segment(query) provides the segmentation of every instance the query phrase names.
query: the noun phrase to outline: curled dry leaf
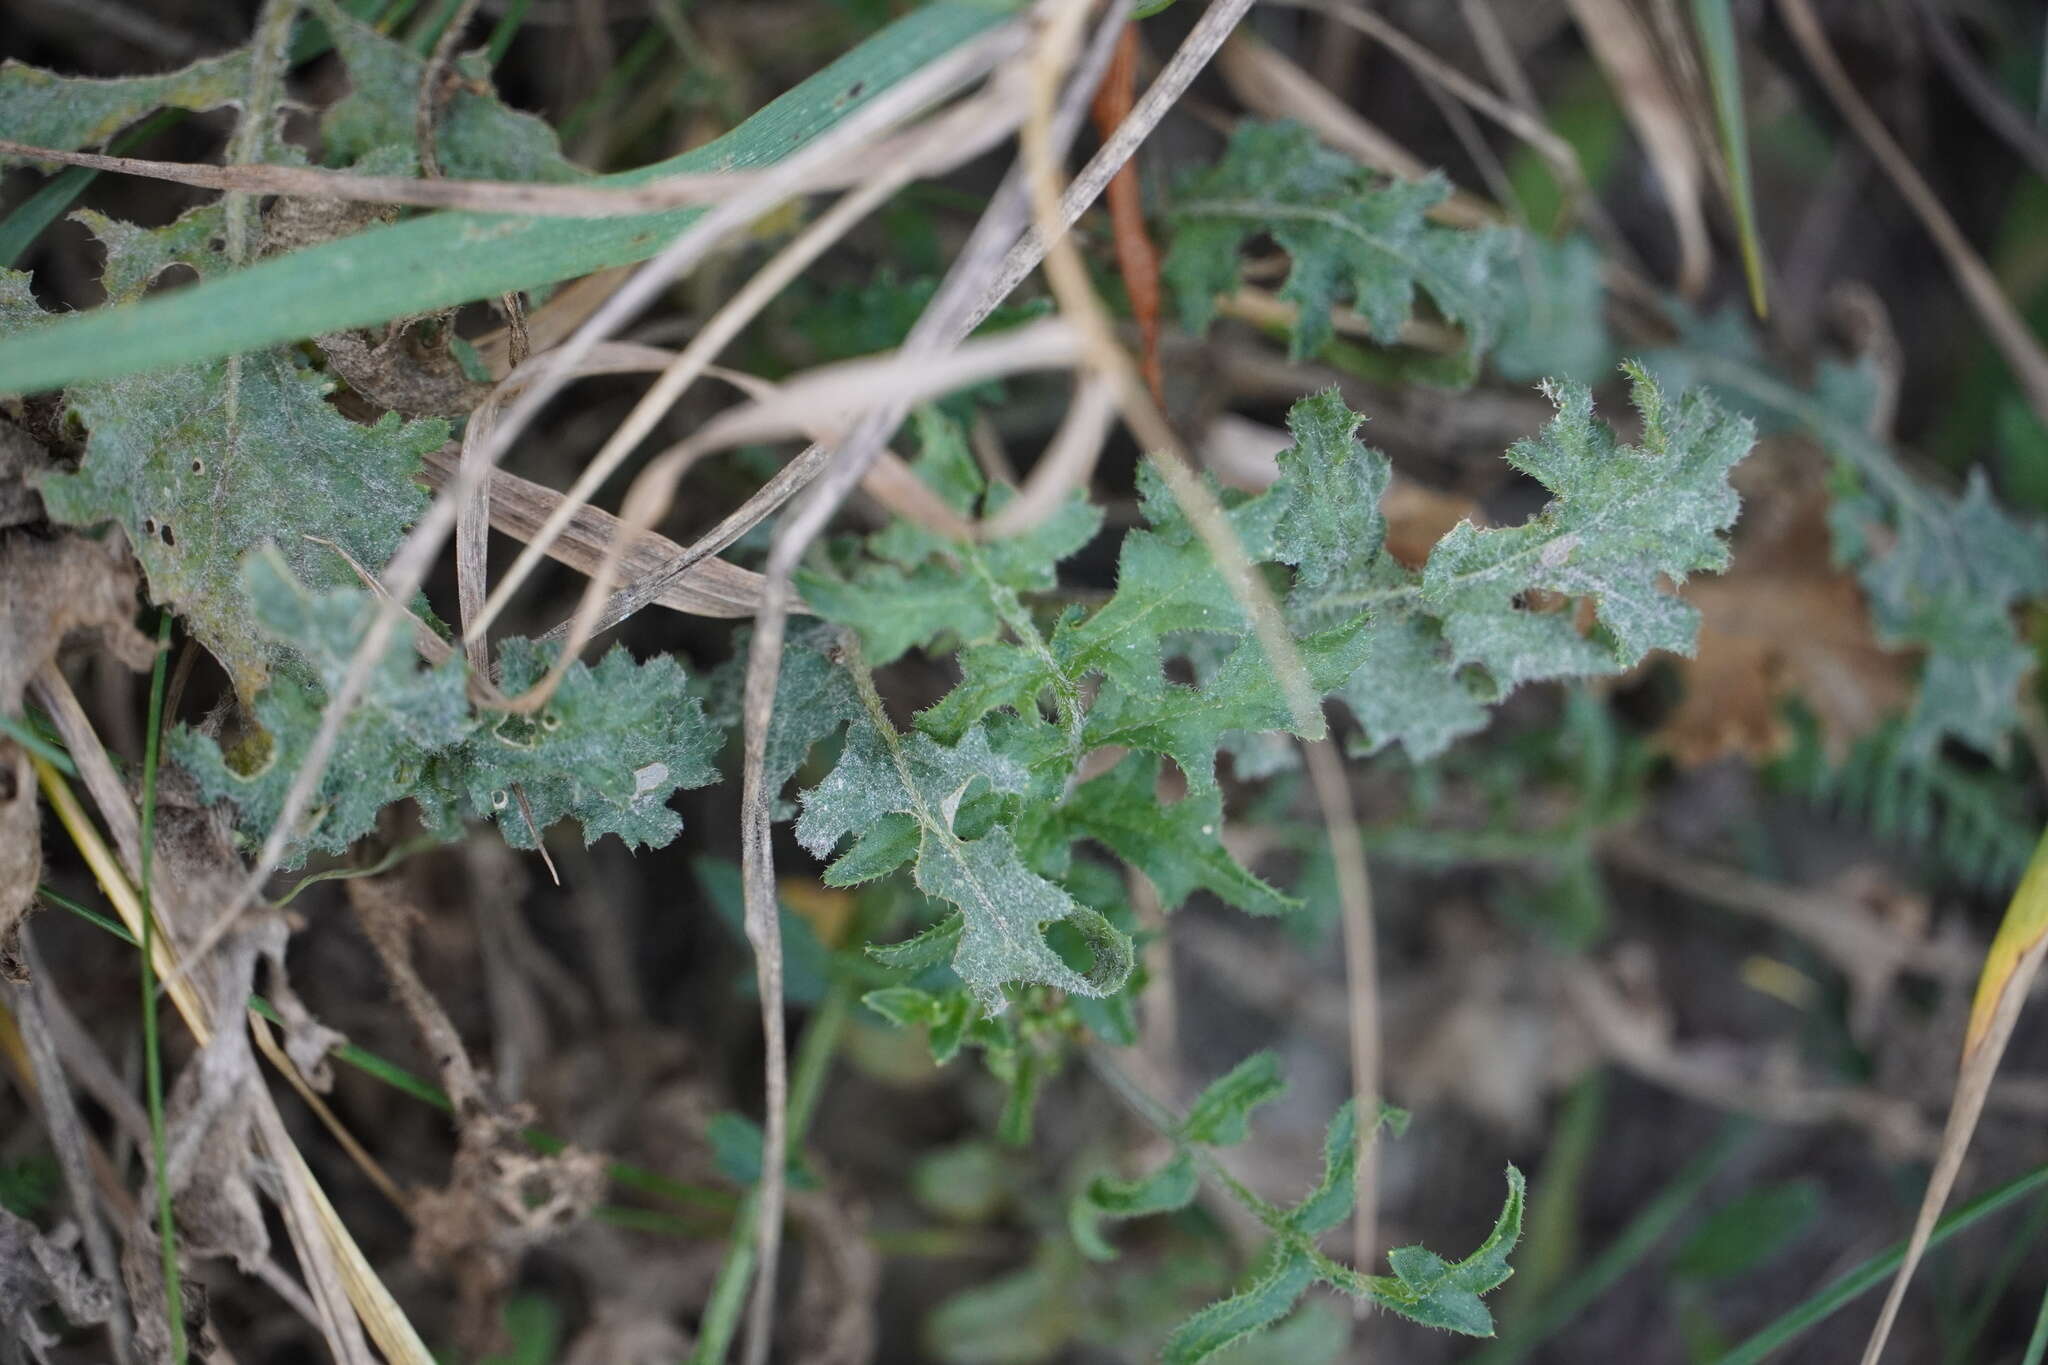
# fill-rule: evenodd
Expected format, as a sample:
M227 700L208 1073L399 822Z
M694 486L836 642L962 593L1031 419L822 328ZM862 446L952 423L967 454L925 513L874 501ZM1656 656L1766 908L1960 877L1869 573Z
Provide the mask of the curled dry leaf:
M48 536L41 527L42 507L31 481L48 463L41 446L20 430L0 418L0 714L19 715L26 686L72 635L90 636L131 668L147 668L155 646L134 627L137 577L132 560L118 538L102 542L75 535ZM0 979L25 980L25 968L16 943L15 928L32 903L41 868L39 824L34 775L26 752L11 741L0 740Z
M45 1332L36 1315L44 1307L54 1307L73 1325L104 1322L114 1310L110 1288L98 1280L80 1263L76 1249L53 1236L43 1236L31 1222L0 1208L0 1328L11 1341L25 1347L32 1360L47 1361L46 1349L57 1344L57 1338Z
M1683 699L1658 731L1658 741L1681 765L1694 766L1732 755L1764 760L1781 752L1791 738L1779 703L1795 697L1814 714L1829 751L1837 755L1911 700L1911 661L1878 645L1860 586L1830 561L1826 490L1814 485L1762 501L1760 511L1746 520L1728 573L1687 583L1683 597L1702 613L1696 655L1674 660L1685 687Z

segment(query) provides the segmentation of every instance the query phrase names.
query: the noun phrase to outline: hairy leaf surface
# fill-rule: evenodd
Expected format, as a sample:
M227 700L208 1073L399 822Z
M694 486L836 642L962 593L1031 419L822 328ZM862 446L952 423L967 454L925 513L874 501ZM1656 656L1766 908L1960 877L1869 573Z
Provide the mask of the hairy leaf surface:
M1311 131L1295 122L1241 122L1220 162L1186 181L1169 209L1174 240L1163 268L1190 329L1201 333L1214 316L1216 297L1237 288L1240 250L1248 239L1266 234L1290 254L1291 268L1279 295L1299 306L1290 341L1294 359L1312 354L1332 336L1330 311L1347 297L1367 320L1378 342L1393 344L1412 315L1416 290L1425 291L1446 317L1466 330L1468 360L1486 349L1499 328L1505 298L1500 267L1508 244L1505 233L1436 227L1424 215L1450 192L1442 178L1385 182L1346 157L1320 145Z

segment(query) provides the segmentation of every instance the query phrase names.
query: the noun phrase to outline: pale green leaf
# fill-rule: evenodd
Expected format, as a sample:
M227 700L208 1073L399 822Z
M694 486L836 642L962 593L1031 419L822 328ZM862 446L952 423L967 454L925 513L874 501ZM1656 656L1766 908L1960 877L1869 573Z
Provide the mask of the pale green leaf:
M1288 549L1302 559L1301 582L1289 602L1290 615L1307 626L1366 612L1362 666L1345 682L1343 693L1366 728L1368 748L1400 740L1420 759L1485 723L1484 700L1499 698L1526 681L1619 673L1655 649L1691 652L1697 614L1668 590L1690 572L1721 568L1728 558L1721 535L1734 521L1739 502L1726 476L1753 444L1750 423L1729 417L1704 396L1686 395L1670 412L1663 394L1642 372L1631 370L1634 398L1646 425L1641 447L1624 446L1593 416L1589 390L1572 384L1552 390L1560 412L1539 437L1516 443L1507 459L1552 492L1552 501L1521 526L1481 529L1462 522L1438 543L1419 577L1384 553L1384 523L1376 504L1386 480L1386 459L1353 440L1357 420L1331 393L1305 399L1289 417L1297 441L1280 459L1291 503L1285 525L1303 527ZM1532 592L1591 602L1598 629L1585 634L1568 610L1532 610Z
M39 147L68 151L100 146L128 125L164 106L198 112L238 104L249 83L248 50L239 49L160 75L101 79L63 76L12 60L0 64L0 128L9 139Z
M961 914L952 966L988 1014L1001 1012L1004 983L1035 982L1086 995L1103 996L1119 988L1131 968L1130 941L1103 918L1024 865L1010 830L999 824L977 839L962 839L953 824L970 788L982 783L996 791L1021 791L1029 780L1021 766L991 750L985 732L974 729L956 746L943 746L925 734L898 735L867 720L853 724L839 763L819 786L803 794L796 836L813 854L825 858L848 833L860 836L847 858L859 859L866 875L876 875L910 846L901 836L902 822L883 823L890 814L914 817L919 837L914 847L915 881L922 891L957 906ZM1086 974L1069 967L1043 936L1047 927L1063 922L1082 933L1095 960ZM889 858L869 858L865 847L878 837L887 843Z
M1077 787L1056 813L1064 833L1095 839L1149 877L1165 909L1177 909L1196 889L1207 890L1242 909L1258 914L1279 914L1300 905L1245 869L1224 847L1221 797L1215 792L1191 795L1171 804L1160 804L1155 793L1161 764L1155 756L1132 755L1105 774Z
M1184 770L1191 790L1199 795L1215 790L1214 757L1226 733L1237 731L1295 731L1293 709L1257 637L1247 635L1206 688L1166 684L1154 695L1111 690L1088 714L1086 734L1090 746L1120 746L1165 754ZM1333 690L1356 672L1366 656L1365 622L1360 620L1299 640L1299 657L1317 694Z
M1178 1135L1183 1141L1210 1146L1230 1146L1246 1140L1250 1116L1257 1107L1278 1097L1285 1089L1276 1055L1268 1050L1253 1054L1203 1090L1177 1129Z
M47 477L40 489L52 519L73 525L118 521L138 556L154 599L176 609L192 633L219 659L245 702L264 686L274 649L248 611L241 575L242 559L261 546L274 543L296 579L317 590L360 582L340 550L363 565L382 566L427 503L414 478L423 455L446 440L447 426L437 421L405 422L390 414L371 426L348 421L325 400L334 382L280 347L228 361L212 360L160 372L76 385L66 393L70 409L88 431L85 457L77 473ZM176 264L218 269L219 209L207 206L159 230L136 229L92 214L85 219L107 246L107 285L116 300L137 297L160 272Z
M1280 296L1299 308L1290 341L1295 359L1312 354L1331 337L1330 311L1348 298L1382 344L1394 344L1413 313L1415 292L1426 292L1443 315L1466 330L1468 360L1488 348L1499 327L1505 294L1499 264L1507 243L1506 233L1445 228L1429 223L1425 212L1449 194L1442 178L1386 182L1318 143L1313 133L1296 123L1241 122L1220 162L1184 183L1169 209L1173 240L1163 268L1190 329L1201 333L1214 315L1214 299L1237 288L1240 249L1248 239L1269 235L1292 259Z
M417 164L415 114L425 59L348 14L331 0L313 0L312 8L328 28L347 71L350 93L329 107L321 119L322 148L330 161L344 166L390 148L401 148ZM475 88L480 84L488 90L488 71L464 68L435 121L434 150L444 173L450 177L515 181L562 181L584 175L562 157L554 130L540 118L509 109L494 96Z
M1517 381L1558 380L1595 384L1611 373L1617 358L1614 341L1604 321L1605 291L1601 276L1603 257L1597 245L1582 234L1556 243L1530 233L1517 233L1503 259L1504 298L1501 335L1490 357L1494 369L1504 378Z
M623 646L614 646L597 665L573 664L546 707L533 718L483 711L476 732L454 753L435 763L427 782L444 781L467 815L495 819L507 844L527 849L536 845L532 826L543 832L565 817L578 821L587 845L607 834L617 835L628 848L667 846L683 826L667 802L674 791L705 786L720 780L714 760L725 736L706 716L675 656L658 654L637 665ZM499 648L499 685L514 694L537 683L553 662L553 649L514 637Z

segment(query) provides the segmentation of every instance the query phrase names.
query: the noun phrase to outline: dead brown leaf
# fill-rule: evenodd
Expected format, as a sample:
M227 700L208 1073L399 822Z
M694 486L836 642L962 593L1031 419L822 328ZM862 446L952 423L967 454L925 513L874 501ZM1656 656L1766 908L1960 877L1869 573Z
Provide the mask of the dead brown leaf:
M91 636L131 668L147 667L155 646L133 626L138 580L132 560L118 537L99 542L80 535L46 536L38 526L43 510L31 483L48 462L42 447L21 430L0 419L0 714L19 716L27 684L73 635ZM39 816L34 775L26 752L12 742L0 738L0 979L20 981L26 976L14 929L30 908L41 870Z
M54 1307L72 1324L102 1323L113 1313L112 1291L80 1263L76 1250L58 1235L44 1236L30 1221L0 1209L0 1328L12 1342L21 1345L35 1361L48 1361L47 1348L57 1344L57 1338L44 1332L36 1314L45 1307Z
M1779 703L1795 697L1814 713L1829 751L1839 753L1905 704L1911 693L1909 661L1877 644L1860 589L1851 577L1830 563L1825 490L1810 483L1758 500L1746 534L1738 536L1733 565L1727 573L1691 581L1682 593L1702 614L1696 655L1676 661L1685 689L1683 699L1657 732L1658 742L1682 765L1693 766L1731 755L1763 760L1781 752L1790 738Z

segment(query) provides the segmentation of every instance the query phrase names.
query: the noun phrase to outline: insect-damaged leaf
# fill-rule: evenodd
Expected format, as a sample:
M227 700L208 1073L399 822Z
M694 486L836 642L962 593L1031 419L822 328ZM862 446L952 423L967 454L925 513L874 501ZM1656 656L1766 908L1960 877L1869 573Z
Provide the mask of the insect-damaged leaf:
M238 103L249 83L249 53L239 49L160 75L100 79L62 76L12 60L0 65L0 127L9 139L35 146L67 151L102 145L123 128L160 108L169 107L198 112Z
M352 586L360 580L338 549L362 564L382 565L427 503L413 479L424 453L445 441L448 427L439 421L403 422L389 414L373 426L351 422L325 401L334 381L308 367L297 351L278 349L73 386L67 404L88 430L85 456L77 474L50 476L41 489L52 519L71 524L120 523L147 575L152 598L176 608L189 630L220 660L245 703L267 682L276 649L250 611L240 568L246 554L273 543L296 579L315 589ZM165 271L182 264L208 274L224 264L214 244L221 225L219 208L209 205L153 231L82 214L107 249L106 283L112 302L137 298Z
M573 815L590 841L612 832L629 844L665 845L682 825L665 803L673 791L717 780L711 761L723 738L704 716L679 665L665 656L638 666L619 648L594 668L579 663L570 669L550 706L534 719L470 712L459 654L438 666L423 666L402 634L389 644L359 705L351 712L289 857L297 861L312 849L340 852L372 829L383 807L409 796L418 800L434 831L453 838L464 815L496 819L509 843L532 847L521 795L539 830ZM307 591L276 552L267 549L251 556L242 575L253 628L283 649L252 710L262 729L223 749L216 738L182 727L172 734L172 754L192 773L207 798L233 801L247 834L266 837L371 616L372 600L359 588ZM506 682L530 683L546 670L548 654L533 642L513 639L500 648Z

